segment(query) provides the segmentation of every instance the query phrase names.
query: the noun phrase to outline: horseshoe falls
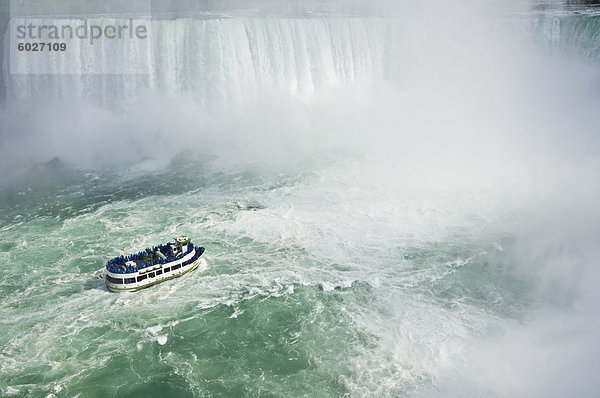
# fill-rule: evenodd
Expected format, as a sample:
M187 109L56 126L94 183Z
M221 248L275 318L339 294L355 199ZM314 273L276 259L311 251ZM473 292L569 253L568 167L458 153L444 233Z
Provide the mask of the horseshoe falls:
M174 2L173 8L131 20L148 25L148 39L107 44L69 41L63 64L41 54L14 54L11 25L79 25L84 17L61 12L19 16L0 10L0 173L0 397L591 397L600 390L599 292L600 186L600 11L596 6L543 2L377 2L343 1L250 3ZM171 240L182 233L206 249L205 262L197 271L134 293L109 293L101 276L108 259ZM88 25L105 26L114 17L96 14L85 16ZM137 73L110 73L114 66L133 66Z

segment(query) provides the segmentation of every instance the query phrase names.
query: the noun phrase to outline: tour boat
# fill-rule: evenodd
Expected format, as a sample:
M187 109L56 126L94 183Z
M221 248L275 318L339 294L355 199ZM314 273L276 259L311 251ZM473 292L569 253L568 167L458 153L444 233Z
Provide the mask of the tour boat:
M105 283L108 289L115 292L139 290L169 279L175 278L195 269L200 265L202 255L205 251L204 247L194 246L187 236L177 236L174 243L169 243L162 245L154 246L136 254L118 256L108 261L106 267Z

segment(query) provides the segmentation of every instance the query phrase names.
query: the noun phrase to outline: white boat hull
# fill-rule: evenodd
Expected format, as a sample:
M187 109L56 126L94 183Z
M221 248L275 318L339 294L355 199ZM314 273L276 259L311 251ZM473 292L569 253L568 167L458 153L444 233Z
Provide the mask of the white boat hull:
M186 265L183 264L194 257L196 253L195 249L181 258L170 262L139 270L138 272L128 273L114 273L107 270L105 276L105 282L108 289L113 292L132 291L136 291L170 279L176 278L196 269L203 261L202 254L194 261Z

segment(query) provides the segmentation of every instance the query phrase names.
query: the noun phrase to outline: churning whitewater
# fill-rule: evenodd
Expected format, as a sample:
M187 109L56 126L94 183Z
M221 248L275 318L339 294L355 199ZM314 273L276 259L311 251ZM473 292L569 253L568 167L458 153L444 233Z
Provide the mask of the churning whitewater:
M512 3L485 7L458 0L455 4L399 5L384 3L374 8L313 5L291 15L239 8L213 13L177 12L147 20L150 48L142 41L125 42L117 53L103 53L101 42L67 54L71 67L84 72L92 56L114 65L144 53L138 74L63 73L60 65L22 57L19 67L46 73L11 74L9 29L12 25L76 25L79 18L60 16L3 17L0 133L0 395L10 397L459 397L588 397L600 390L598 285L599 189L599 14L594 7ZM111 293L102 278L107 260L173 239L184 234L206 249L197 270L137 292ZM92 16L87 23L103 25L103 17Z

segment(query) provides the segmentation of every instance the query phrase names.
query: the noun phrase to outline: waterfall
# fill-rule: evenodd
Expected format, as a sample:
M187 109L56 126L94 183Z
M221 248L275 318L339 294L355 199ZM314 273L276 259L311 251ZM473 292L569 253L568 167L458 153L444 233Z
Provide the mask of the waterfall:
M156 89L167 95L190 95L203 104L214 101L232 101L252 98L262 90L276 90L300 96L309 96L324 88L352 84L373 79L385 79L388 74L391 21L377 18L235 18L210 19L181 18L164 20L152 20L150 24L149 53L145 55L146 41L121 40L118 46L108 46L99 41L92 47L87 40L71 41L63 62L52 63L52 57L28 56L18 58L21 62L16 68L43 74L10 74L8 61L3 62L3 77L7 84L8 96L11 100L22 101L42 96L83 99L104 105L135 101L145 88ZM136 74L99 74L95 67L130 62L131 58L143 65L135 65ZM46 19L27 19L12 23L56 26L81 24L76 20ZM102 19L89 19L88 24L102 24Z

